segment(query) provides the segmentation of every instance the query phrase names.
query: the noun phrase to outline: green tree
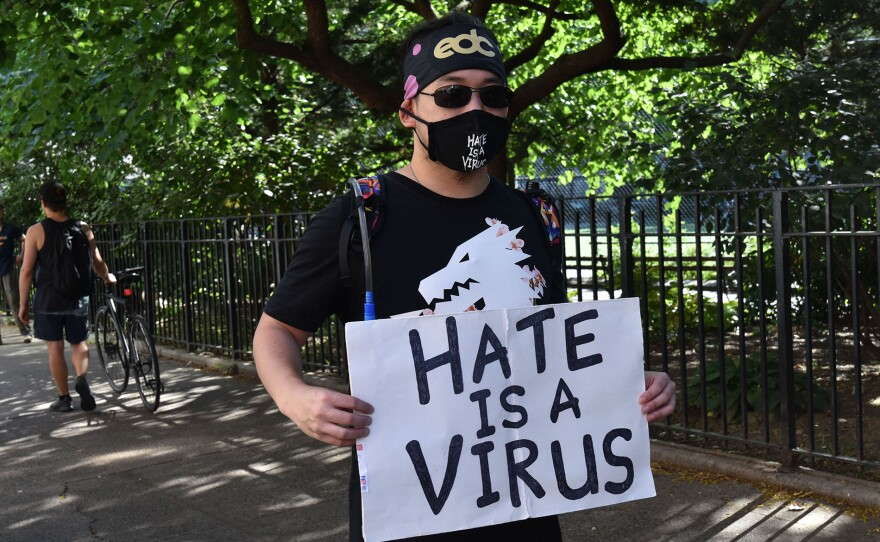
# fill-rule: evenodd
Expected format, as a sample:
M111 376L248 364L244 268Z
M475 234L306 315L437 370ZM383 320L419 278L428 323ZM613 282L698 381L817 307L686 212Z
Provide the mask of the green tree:
M671 82L655 102L653 121L659 126L647 139L632 138L625 144L643 156L662 157L665 186L670 189L732 189L806 185L875 182L880 178L880 111L877 107L876 73L880 70L880 2L873 0L843 0L817 3L798 16L797 24L786 27L788 54L768 58L750 54L748 61L729 68L703 71L698 88L681 79Z
M515 126L509 153L492 164L493 172L511 181L517 171L531 175L538 160L591 172L589 164L602 164L591 171L613 170L621 181L626 170L612 164L622 156L621 134L612 132L650 104L645 91L659 84L663 78L645 72L657 70L691 70L736 63L750 47L759 31L784 9L784 0L735 2L717 0L687 1L594 0L589 2L547 2L476 1L463 4L450 2L396 1L377 9L369 2L350 2L344 9L330 8L325 1L311 0L292 12L288 5L234 0L237 16L237 42L240 47L267 55L290 59L309 70L352 91L367 108L380 113L395 114L401 99L400 82L388 60L388 36L397 44L404 29L423 19L435 18L444 10L466 8L498 33L516 96L508 114ZM622 119L598 117L609 111L622 111ZM272 21L270 28L257 28L256 22ZM597 157L597 149L610 148L612 153Z
M0 3L0 85L5 89L0 108L0 190L32 207L35 187L43 178L59 178L90 204L82 216L94 220L307 210L322 206L348 176L372 172L407 159L409 136L395 119L401 95L396 58L398 44L410 25L463 5L451 2L402 1L379 3L358 0L330 5L313 0L301 3L205 0L134 3L123 0L37 1ZM600 0L573 2L550 0L543 3L474 1L463 6L484 19L500 38L517 95L511 111L515 123L506 158L492 165L495 172L507 176L536 174L536 164L559 171L579 169L596 186L656 178L665 170L657 158L676 153L672 145L663 146L658 123L685 130L686 123L673 124L664 99L687 92L676 104L685 107L693 96L712 96L717 76L745 59L759 82L768 79L771 61L787 65L813 51L809 36L827 33L828 18L808 18L813 7L781 0ZM848 25L848 12L827 13L839 27Z

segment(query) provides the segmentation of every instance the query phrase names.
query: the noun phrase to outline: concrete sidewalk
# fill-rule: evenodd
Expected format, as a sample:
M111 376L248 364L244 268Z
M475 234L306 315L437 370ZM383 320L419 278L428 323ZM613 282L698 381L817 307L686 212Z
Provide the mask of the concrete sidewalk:
M0 325L5 342L0 348L0 405L4 406L0 434L0 541L83 540L135 541L180 540L347 541L347 496L348 450L326 446L309 439L279 413L256 380L203 370L199 365L216 361L192 355L192 361L173 360L166 350L161 368L166 390L157 414L146 413L133 385L118 398L105 383L94 352L89 378L99 406L89 414L77 409L71 413L51 413L47 407L55 395L42 341L23 345L12 327ZM772 465L654 443L656 498L564 515L561 520L567 541L716 540L880 540L880 485L814 473L777 475ZM765 493L747 481L753 479L789 486L786 495ZM682 466L735 476L739 480L683 470ZM830 494L864 506L844 505L815 495ZM874 516L866 515L866 505L873 506Z

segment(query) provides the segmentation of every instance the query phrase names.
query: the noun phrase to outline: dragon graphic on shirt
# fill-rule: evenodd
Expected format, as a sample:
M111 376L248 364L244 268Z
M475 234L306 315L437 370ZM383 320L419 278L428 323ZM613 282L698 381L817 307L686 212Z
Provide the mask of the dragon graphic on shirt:
M419 292L431 308L421 314L446 314L485 309L513 308L533 305L535 300L542 296L546 282L540 271L518 263L528 258L529 254L523 252L524 241L516 237L522 227L512 230L496 219L486 218L488 228L458 246L444 268L422 280L419 286Z

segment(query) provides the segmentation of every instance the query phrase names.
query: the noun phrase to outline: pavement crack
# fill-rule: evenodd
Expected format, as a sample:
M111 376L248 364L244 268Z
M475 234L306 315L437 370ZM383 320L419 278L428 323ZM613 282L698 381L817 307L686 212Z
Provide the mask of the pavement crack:
M93 515L86 512L81 506L80 501L74 504L74 512L87 520L86 526L90 534L90 538L96 540L107 540L98 536L98 531L95 525L98 523L99 519ZM65 484L64 494L67 492L67 485Z

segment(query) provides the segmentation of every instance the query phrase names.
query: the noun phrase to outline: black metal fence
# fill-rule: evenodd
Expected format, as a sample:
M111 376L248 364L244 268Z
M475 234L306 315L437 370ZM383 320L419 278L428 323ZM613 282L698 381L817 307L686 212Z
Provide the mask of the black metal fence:
M646 369L667 371L679 384L679 407L672 417L651 427L657 437L765 454L791 468L800 462L827 469L853 465L867 476L880 480L880 259L880 185L851 185L757 191L685 193L560 199L566 233L565 270L572 301L637 296L641 299ZM310 216L293 214L94 225L101 250L113 269L145 264L144 307L159 341L193 351L205 351L238 359L251 358L253 333L263 305L292 257ZM345 374L346 370L341 328L331 318L304 348L306 370Z

